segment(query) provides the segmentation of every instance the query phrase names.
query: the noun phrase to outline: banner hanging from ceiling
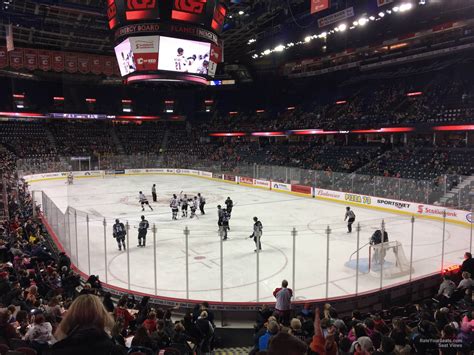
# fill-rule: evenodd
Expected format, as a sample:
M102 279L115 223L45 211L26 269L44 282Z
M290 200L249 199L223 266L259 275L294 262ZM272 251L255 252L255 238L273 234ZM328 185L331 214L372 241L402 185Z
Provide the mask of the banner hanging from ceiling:
M311 14L312 14L326 10L330 7L330 0L311 0Z

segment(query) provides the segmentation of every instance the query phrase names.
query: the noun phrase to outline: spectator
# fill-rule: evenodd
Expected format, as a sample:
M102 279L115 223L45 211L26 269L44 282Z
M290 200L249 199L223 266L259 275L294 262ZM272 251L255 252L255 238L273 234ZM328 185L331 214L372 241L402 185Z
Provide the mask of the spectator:
M456 286L454 282L450 279L449 275L445 274L443 277L443 281L440 285L437 295L437 299L440 301L440 305L446 305L453 294L456 288Z
M147 319L143 322L143 327L147 330L149 334L156 331L157 330L157 326L156 313L153 311L151 311L148 315Z
M268 355L305 355L308 348L305 342L295 337L288 333L283 332L279 332L270 339L268 350Z
M291 334L295 337L303 341L306 341L306 335L303 331L302 328L302 324L300 320L301 319L293 318L290 323L290 334Z
M104 295L103 302L103 304L106 310L110 313L114 313L114 311L115 307L111 298L112 297L110 292L106 292Z
M0 312L0 336L1 336L6 340L7 344L9 344L11 339L17 339L21 337L19 335L13 326L9 323L9 319L10 315L9 315L8 311L4 310Z
M201 351L205 353L210 353L211 349L212 340L214 332L214 329L211 323L208 319L208 315L207 311L202 311L196 323L196 327L201 335L200 339L202 340Z
M185 333L185 329L182 323L180 322L175 323L174 332L172 339L172 343L174 344L178 344L182 346L186 349L187 349L187 353L191 354L193 352L192 351L189 346L188 342L195 342L195 339L194 339Z
M107 354L126 355L125 348L115 344L106 332L113 327L113 320L104 307L101 301L97 296L91 295L81 295L73 301L61 323L56 331L55 336L58 342L54 344L48 354L55 355L102 355Z
M122 297L119 301L117 306L114 311L114 316L115 320L122 319L123 321L123 327L124 325L123 331L127 331L126 330L131 322L134 321L134 318L130 313L126 306L128 298Z
M138 347L143 348L145 348L156 351L156 347L153 343L151 338L149 337L147 329L142 326L137 329L137 330L133 339L131 343L131 347L134 348Z
M326 337L324 334L321 326L320 311L317 307L315 311L314 326L314 334L310 346L311 351L321 354L326 353L324 354L331 355L336 355L338 350L337 344L335 340L335 327L329 327Z
M45 315L41 312L37 311L37 313L33 317L33 323L23 338L31 343L34 349L41 355L43 350L48 349L50 344L54 343L55 339L53 338L52 331L52 327L51 323L45 321Z
M275 321L269 321L266 332L259 338L258 345L258 350L260 351L264 351L268 349L268 346L271 338L278 333L279 329L279 324Z
M276 299L276 304L275 308L278 313L279 318L282 324L289 325L290 316L291 310L291 300L293 292L288 286L288 281L283 280L280 288L276 288L273 293L273 294Z
M393 331L390 336L394 341L395 345L394 352L397 355L409 355L411 352L411 348L408 343L406 336L403 332L398 330L399 331Z
M471 253L470 252L466 252L464 255L464 260L461 266L460 273L465 272L465 271L470 273L470 275L474 275L474 258L473 258Z
M155 344L158 349L162 349L168 347L170 344L170 340L169 336L165 333L165 325L163 320L158 320L157 323L157 330L151 334L151 337Z

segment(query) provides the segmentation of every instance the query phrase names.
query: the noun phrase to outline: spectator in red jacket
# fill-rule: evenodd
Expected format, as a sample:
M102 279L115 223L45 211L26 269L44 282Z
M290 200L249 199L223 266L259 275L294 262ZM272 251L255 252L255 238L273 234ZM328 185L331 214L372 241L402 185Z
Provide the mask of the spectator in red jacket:
M123 321L124 327L123 331L127 329L131 321L135 319L130 313L128 309L126 308L127 298L123 297L119 300L119 301L117 306L114 311L114 316L115 320L122 319Z
M291 309L291 299L293 295L292 289L288 288L288 281L283 279L281 287L274 290L273 294L276 299L276 304L275 308L278 313L281 323L287 326L289 324Z

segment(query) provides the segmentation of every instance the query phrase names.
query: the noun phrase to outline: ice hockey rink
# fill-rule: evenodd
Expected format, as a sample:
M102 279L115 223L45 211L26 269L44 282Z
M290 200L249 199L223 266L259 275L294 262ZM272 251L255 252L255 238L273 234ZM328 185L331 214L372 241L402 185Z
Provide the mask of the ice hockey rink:
M145 293L177 298L186 298L186 250L183 229L189 228L188 260L189 264L189 299L221 301L220 240L217 230L217 204L223 205L226 198L231 197L235 204L230 222L229 240L223 243L223 300L227 302L257 301L257 257L251 235L254 215L263 222L262 251L259 255L259 302L273 301L272 291L286 278L294 289L297 301L326 298L326 277L328 277L328 297L346 296L356 293L356 272L344 265L357 248L357 233L348 234L344 220L345 206L341 204L195 177L175 175L146 175L142 176L117 176L113 178L76 178L73 185L66 185L64 180L33 182L30 189L44 191L63 212L70 206L77 210L77 242L71 242L72 259L83 272L99 275L101 280L112 285ZM417 218L414 224L413 259L413 278L440 271L442 261L445 267L461 263L464 252L469 248L470 231L467 227L445 223L443 244L443 222ZM412 223L409 216L388 213L354 206L354 210L361 227L360 246L365 245L374 231L380 228L383 219L390 240L402 242L406 257L410 259ZM184 218L172 222L169 201L172 195L181 191L192 197L199 192L206 198L206 215L194 219ZM128 252L119 251L112 235L112 226L116 218L130 225ZM143 213L152 226L157 225L155 251L152 230L148 231L146 248L137 247L137 225ZM380 277L360 272L358 278L358 293L379 289L381 285ZM154 211L147 209L142 213L138 202L138 191L142 191L148 196ZM382 278L382 287L408 281L409 275L392 279ZM297 231L295 250L295 279L293 280L293 238L291 232L294 227ZM360 264L364 265L368 257L368 246L360 250ZM151 184L157 185L158 203L151 202ZM329 225L331 230L329 246L329 262L326 229ZM87 239L86 214L89 218L89 244ZM105 242L103 219L107 221ZM156 273L154 257L156 253Z

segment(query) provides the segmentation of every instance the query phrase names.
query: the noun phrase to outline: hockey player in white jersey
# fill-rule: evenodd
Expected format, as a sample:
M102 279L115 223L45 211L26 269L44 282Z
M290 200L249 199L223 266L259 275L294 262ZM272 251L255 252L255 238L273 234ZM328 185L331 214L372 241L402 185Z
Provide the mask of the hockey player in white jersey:
M173 196L170 201L170 206L172 213L172 218L173 220L177 220L177 218L179 207L179 199L178 199L176 194L173 194Z
M72 172L69 172L67 176L67 183L68 185L72 185L74 182L74 177Z
M194 196L194 197L190 204L191 213L190 218L194 218L196 216L196 212L199 207L199 200L197 196Z
M184 52L183 48L178 48L177 51L177 55L174 60L175 64L175 67L176 71L182 72L186 72L187 70L187 60L185 56L184 57Z
M143 191L139 191L139 201L141 205L142 209L143 212L144 210L144 205L148 205L148 206L152 212L153 210L153 209L150 205L146 197L142 192Z

